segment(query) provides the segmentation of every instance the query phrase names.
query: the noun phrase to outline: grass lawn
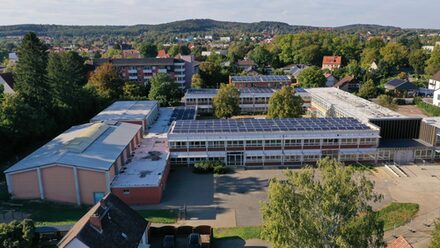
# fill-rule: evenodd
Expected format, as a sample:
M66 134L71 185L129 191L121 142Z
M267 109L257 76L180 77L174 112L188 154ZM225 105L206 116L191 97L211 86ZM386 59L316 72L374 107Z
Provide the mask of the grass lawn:
M18 204L16 205L9 205L5 203L0 204L0 210L14 210L17 212L26 213L30 214L30 217L34 222L36 226L45 226L64 225L73 224L83 216L88 210L90 208L85 206L81 207L75 207L71 205L62 204L50 202L32 201L9 201L9 203ZM175 223L177 219L177 210L142 210L138 212L145 218L152 222L168 224Z
M376 171L375 165L367 163L360 164L362 163L357 163L355 164L351 164L349 165L353 170L363 172L369 172Z
M379 219L384 220L384 232L393 229L395 225L397 227L403 225L411 220L411 218L415 216L419 209L419 205L414 203L398 203L394 202L389 205L385 207L378 211Z
M156 223L169 224L173 224L177 222L177 218L178 212L176 209L167 210L169 209L161 209L157 210L138 210L138 211L143 217L151 222Z
M238 237L244 240L253 239L259 239L260 237L261 227L257 226L250 226L248 227L241 227L221 228L214 228L214 238L219 239L236 238Z

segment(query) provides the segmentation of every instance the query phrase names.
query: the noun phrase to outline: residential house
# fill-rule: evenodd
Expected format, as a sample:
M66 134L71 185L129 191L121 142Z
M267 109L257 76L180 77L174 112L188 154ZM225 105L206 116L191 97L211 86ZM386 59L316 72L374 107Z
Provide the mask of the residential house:
M247 59L243 60L238 60L236 65L237 65L238 68L242 70L249 69L247 68L257 69L257 65L256 64L253 60Z
M0 85L4 86L3 87L3 92L6 93L14 93L14 81L13 74L11 73L0 73Z
M337 83L337 79L330 73L325 73L324 75L326 79L326 87L332 87Z
M374 71L378 69L379 68L376 62L373 61L370 65L369 70L370 71Z
M285 66L283 69L284 74L289 75L290 75L295 78L297 78L301 71L302 71L308 67L307 65L303 64L293 64L291 65Z
M171 56L167 53L165 49L161 49L163 50L159 50L156 58L170 58Z
M57 245L61 248L96 248L100 247L115 248L123 247L126 248L149 248L148 233L151 223L146 220L136 211L131 208L116 196L109 193L92 207L69 231Z
M418 91L418 87L414 84L406 80L401 79L397 78L398 79L393 79L387 82L384 86L386 91L389 92L393 92L398 95L404 96L408 95L412 95L412 96L416 95Z
M340 56L325 56L323 57L322 68L323 70L326 69L332 70L340 68L342 64L342 57Z
M139 51L135 49L131 49L129 50L123 50L122 53L122 57L125 58L140 58L142 57Z
M428 88L428 89L433 90L433 104L437 106L440 106L440 71L435 74L429 79Z
M333 87L340 89L347 92L355 92L359 90L360 85L358 80L357 80L352 76L346 76L335 84L334 85Z

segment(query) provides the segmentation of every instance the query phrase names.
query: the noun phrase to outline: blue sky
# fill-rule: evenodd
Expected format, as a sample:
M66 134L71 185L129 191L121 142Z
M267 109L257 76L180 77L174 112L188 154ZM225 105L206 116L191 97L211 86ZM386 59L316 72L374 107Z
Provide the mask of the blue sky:
M178 20L197 18L208 18L217 20L247 22L268 21L281 21L291 24L321 26L336 26L361 23L388 25L404 27L431 28L440 28L440 0L327 0L189 0L179 1L173 0L0 0L0 25L31 23L46 24L74 24L85 25L89 24L106 25L156 24Z

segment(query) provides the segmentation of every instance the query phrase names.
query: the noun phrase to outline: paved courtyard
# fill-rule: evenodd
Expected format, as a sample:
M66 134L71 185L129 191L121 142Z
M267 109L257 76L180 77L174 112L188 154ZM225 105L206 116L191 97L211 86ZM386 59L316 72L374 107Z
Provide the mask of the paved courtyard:
M260 202L267 199L267 185L272 177L282 177L284 170L239 170L232 174L222 175L194 175L189 168L178 167L173 169L161 204L154 206L148 206L148 208L179 208L186 205L187 209L187 220L178 223L196 225L207 224L217 227L252 226L261 224L259 208ZM420 204L420 211L411 223L385 234L386 242L393 241L393 234L403 235L416 247L425 247L429 243L433 220L440 217L440 166L436 165L419 166L414 165L400 167L409 177L398 177L394 175L384 167L377 167L375 171L367 174L375 183L375 191L385 196L382 201L374 205L375 210L381 208L393 201L400 202L413 202Z

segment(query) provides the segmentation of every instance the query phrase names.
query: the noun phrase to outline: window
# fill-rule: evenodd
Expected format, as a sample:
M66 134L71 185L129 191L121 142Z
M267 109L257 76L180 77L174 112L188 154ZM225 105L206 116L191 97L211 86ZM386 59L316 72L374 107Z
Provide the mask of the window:
M285 140L285 146L301 146L301 140Z
M130 190L128 189L124 189L123 192L124 195L129 195L130 194Z
M208 141L208 148L225 148L224 141Z
M244 145L243 141L227 141L227 146L230 147L243 147L243 143Z
M304 142L304 146L319 146L320 144L320 140L318 139L305 139Z
M280 146L281 146L281 140L265 140L265 146L271 147Z
M99 202L105 195L104 192L93 192L93 196L94 202L95 204Z
M338 139L323 139L323 145L338 145Z
M346 139L341 139L341 145L357 145L357 142L358 140L354 138L348 138Z
M249 140L247 141L246 142L246 147L262 147L263 145L263 141L261 140Z
M171 148L175 148L179 149L182 148L186 148L186 142L182 142L178 141L179 142L170 142L170 146Z
M206 143L203 141L192 141L190 142L189 143L189 148L204 148L206 147Z

